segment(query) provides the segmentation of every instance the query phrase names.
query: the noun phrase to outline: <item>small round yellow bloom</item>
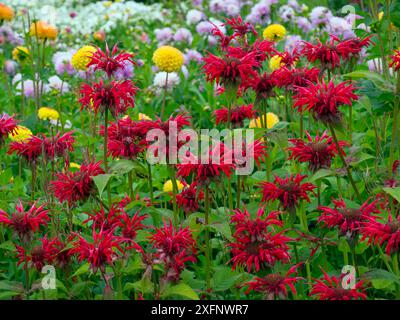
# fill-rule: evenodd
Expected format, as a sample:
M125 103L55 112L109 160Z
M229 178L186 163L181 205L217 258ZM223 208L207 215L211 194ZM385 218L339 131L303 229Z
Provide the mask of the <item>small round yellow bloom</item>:
M265 30L264 28L263 35L264 39L266 39L270 41L278 41L282 40L285 36L286 35L286 31L285 27L279 24L271 24L273 25L269 25Z
M0 3L0 21L6 20L4 21L10 21L12 20L14 16L14 12L12 8L2 3Z
M173 47L169 46L162 46L156 50L153 55L153 61L158 68L162 71L170 73L171 72L175 72L179 71L182 66L184 61L184 57L181 51Z
M38 118L42 120L58 120L59 118L59 112L56 110L51 108L45 107L40 107L38 111Z
M261 117L259 117L256 119L252 119L249 124L249 128L261 128L262 126L262 122L264 125L265 121L267 125L268 130L274 127L279 121L279 120L278 116L273 113L269 112L266 115L266 122L265 120L265 115L262 116L262 120L263 120L261 123Z
M27 47L21 46L17 46L17 47L13 49L12 54L13 59L21 63L25 62L29 57L30 55L29 49Z
M39 21L32 23L30 27L30 36L35 36L40 39L48 39L53 40L57 38L58 33L57 28L43 21Z
M150 117L143 113L139 113L138 116L138 120L152 120Z
M273 71L278 69L284 65L285 64L280 61L282 61L282 57L278 55L274 55L269 61L269 67L271 71Z
M29 139L32 135L32 134L31 130L23 126L17 126L15 130L11 133L10 132L9 137L12 141L19 142L24 142Z
M70 162L69 168L70 167L71 168L80 169L81 165L78 164L74 162Z
M173 192L173 187L172 180L169 180L164 183L163 190L166 194L167 193ZM184 186L178 179L177 182L176 180L177 184L178 191L182 190L182 189Z
M77 70L79 70L83 71L87 70L87 65L91 60L91 55L98 50L95 47L91 46L84 46L78 50L72 57L71 62L72 66Z
M379 22L380 21L381 21L384 15L384 12L382 11L380 11L378 15Z

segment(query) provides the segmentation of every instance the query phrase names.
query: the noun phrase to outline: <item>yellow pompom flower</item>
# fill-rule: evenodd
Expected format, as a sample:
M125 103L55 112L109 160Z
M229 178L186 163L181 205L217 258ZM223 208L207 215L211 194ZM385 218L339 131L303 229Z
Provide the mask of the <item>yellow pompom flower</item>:
M184 61L184 57L181 51L173 47L169 46L162 46L156 50L153 55L153 61L158 68L162 71L170 73L171 72L175 72L179 71L182 66Z
M11 134L10 132L9 137L12 141L19 142L25 142L28 138L32 136L32 134L31 130L23 126L17 126L15 130Z
M282 61L282 57L278 55L274 55L269 61L269 67L271 71L273 71L278 69L284 65L285 64L280 61Z
M42 21L39 21L32 23L30 27L30 36L35 36L40 39L48 39L53 40L57 38L58 32L56 27L46 23L46 22Z
M10 21L12 20L14 16L14 12L12 8L2 3L0 3L0 21Z
M169 193L173 191L173 187L172 180L169 180L164 183L163 190L165 193ZM182 190L182 189L184 186L178 179L177 182L176 180L177 184L178 191Z
M264 123L266 122L268 130L274 127L279 121L279 120L278 116L273 113L269 112L267 114L262 116L262 120L263 120L261 123L261 117L259 117L256 119L252 119L249 124L249 128L260 128L262 127L262 123ZM266 116L266 120L265 122L265 118Z
M139 113L138 116L138 120L152 120L150 117L143 113Z
M271 24L273 25L269 25L265 30L264 28L263 35L264 39L266 39L270 41L278 41L282 40L285 36L286 35L286 31L285 27L279 24Z
M71 168L80 169L81 165L78 164L74 162L70 162L69 168L70 167Z
M45 107L40 107L38 111L38 118L42 120L58 120L59 118L59 112L56 110L51 108Z
M91 57L93 53L97 50L95 47L91 46L84 46L78 50L72 57L71 62L72 65L76 70L85 71L87 70L87 64L91 61Z
M29 57L30 55L29 49L27 47L21 46L17 46L17 47L13 49L12 54L13 59L21 63L25 62Z

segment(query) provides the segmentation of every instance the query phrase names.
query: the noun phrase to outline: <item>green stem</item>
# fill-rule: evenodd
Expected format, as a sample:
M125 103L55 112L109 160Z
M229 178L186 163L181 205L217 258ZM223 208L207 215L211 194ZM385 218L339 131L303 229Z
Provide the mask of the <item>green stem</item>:
M132 201L133 197L133 172L132 170L128 172L128 183L129 195Z
M205 257L206 263L205 267L206 285L206 290L208 293L211 288L211 248L210 244L209 225L209 205L210 207L209 191L208 187L205 187L205 223L204 221L205 227Z
M151 166L148 162L147 164L148 168L148 176L149 190L151 203L153 204L154 201L153 190L152 175Z
M174 218L174 222L175 226L178 226L179 222L179 215L177 203L176 198L176 196L178 192L178 190L176 178L176 173L175 166L171 165L173 166L170 166L170 174L172 183L173 199L173 206Z
M107 175L108 171L108 159L107 155L108 143L108 109L106 106L104 116L104 140L103 153L103 157L105 172ZM107 183L107 191L108 201L108 205L111 206L111 187L109 183Z

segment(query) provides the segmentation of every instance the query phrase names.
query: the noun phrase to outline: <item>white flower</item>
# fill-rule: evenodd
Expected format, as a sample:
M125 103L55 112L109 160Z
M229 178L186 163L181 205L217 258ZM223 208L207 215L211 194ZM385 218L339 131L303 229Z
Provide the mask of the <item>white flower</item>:
M65 93L69 91L69 84L60 79L56 74L48 79L49 83L49 87L56 90L62 92L60 93Z
M153 85L158 88L164 88L166 83L166 77L167 73L165 72L158 72L155 76L153 81ZM167 89L171 89L176 86L180 83L180 79L177 73L176 72L175 72L168 73Z

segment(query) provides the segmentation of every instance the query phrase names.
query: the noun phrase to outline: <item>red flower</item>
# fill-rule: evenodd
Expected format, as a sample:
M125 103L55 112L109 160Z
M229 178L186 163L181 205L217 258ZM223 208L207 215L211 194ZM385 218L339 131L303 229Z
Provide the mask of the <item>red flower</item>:
M333 142L331 137L327 135L327 131L324 131L322 135L320 136L317 135L314 141L308 132L306 130L306 134L308 139L308 143L307 143L301 139L288 139L294 145L288 148L292 153L288 159L295 159L300 162L307 162L309 165L309 169L314 172L322 168L330 168L332 160L338 153L336 146ZM342 148L349 145L346 141L339 141L339 145L341 149L340 151L345 157L345 153Z
M94 228L92 231L92 242L89 242L80 235L76 235L78 238L73 245L74 245L70 253L77 254L80 262L86 260L90 265L90 267L95 274L99 268L103 274L107 264L112 265L114 260L118 258L117 250L121 253L125 253L121 247L122 238L114 235L112 229L106 231L101 229L98 233Z
M235 214L231 216L231 222L234 226L235 230L233 236L235 241L227 245L231 248L232 257L229 262L233 262L233 268L240 267L247 267L248 273L253 270L257 272L261 269L267 266L273 266L277 261L286 262L290 259L287 243L290 239L283 235L283 231L275 234L267 228L272 225L282 226L282 222L277 219L279 212L271 212L268 216L264 217L264 208L260 208L256 219L252 220L247 210L242 211L238 209L235 210Z
M117 224L121 229L122 231L122 235L124 239L128 239L131 241L135 240L135 239L137 235L137 231L144 229L145 227L142 222L147 216L146 214L142 215L138 215L141 213L138 211L131 217L124 211L122 211L122 213Z
M10 143L10 147L7 153L11 154L15 152L18 156L24 157L27 161L32 162L36 161L37 158L43 153L44 149L44 143L43 139L38 137L34 135L31 135L26 141L20 142L15 141Z
M113 73L124 66L125 63L128 62L135 64L136 63L132 60L133 56L132 54L122 51L118 52L119 50L115 44L111 52L110 51L107 42L106 44L106 48L105 52L98 48L96 52L92 53L91 60L86 67L94 66L94 71L99 70L97 69L103 70L107 75L109 79Z
M97 230L101 229L105 231L114 230L119 222L121 209L118 204L113 203L107 213L102 206L98 211L94 211L94 213L85 213L90 217L82 222L85 224L89 222L93 222L92 223L91 227Z
M57 156L62 157L67 157L67 151L74 151L73 144L75 141L73 136L73 131L65 132L61 137L61 133L59 132L53 137L47 138L43 135L43 139L45 147L45 151L48 158L53 159Z
M216 56L210 53L207 57L203 58L204 63L203 68L207 81L211 82L215 81L218 84L237 89L239 87L243 90L247 88L257 76L255 69L259 67L260 63L256 59L256 54L252 51L239 58L235 57L229 53L222 58Z
M17 126L17 120L15 120L14 115L12 116L7 115L9 114L3 113L0 117L0 146L2 145L5 139L9 134L13 134Z
M266 72L262 74L257 76L252 83L252 89L255 91L257 100L262 101L266 100L267 98L275 96L273 89L277 84L275 74L275 70L274 72L270 74L266 73Z
M347 237L351 237L358 233L364 222L366 222L374 219L371 214L380 212L377 206L377 200L375 200L370 203L366 202L358 208L348 208L343 200L344 199L337 200L333 199L334 208L323 206L317 208L322 211L322 213L318 220L320 222L326 227L331 228L338 227L342 235L346 235Z
M385 224L374 219L370 219L364 223L361 229L362 241L369 237L368 243L372 243L381 247L386 246L386 250L385 251L387 255L398 252L400 248L400 214L397 218L393 218L389 213L388 220Z
M288 90L292 90L296 87L307 87L310 81L314 83L318 81L318 78L320 74L320 70L317 68L292 68L282 67L276 70L275 70L273 74L276 79L277 86L284 87Z
M216 118L216 124L222 123L226 123L230 122L236 127L242 127L243 125L243 121L246 119L250 119L255 117L256 116L256 112L253 108L252 104L248 105L237 106L232 108L230 114L230 119L228 119L229 112L228 108L224 107L225 108L214 110L214 114Z
M100 81L91 85L85 83L81 86L80 93L81 97L79 101L82 105L81 110L85 107L91 109L96 113L100 110L101 113L104 113L106 108L111 111L112 115L116 117L120 114L125 113L128 107L134 107L134 99L137 89L130 80L118 81L112 81L108 84L105 84L100 78Z
M126 118L116 120L118 122L112 122L108 127L108 142L107 146L108 154L115 158L135 159L144 152L146 147L146 143L141 136L137 134L137 129L136 127L137 123L132 120L128 117L124 117ZM104 135L104 126L102 126L100 132L101 135Z
M263 160L266 155L266 148L265 143L260 139L256 139L258 140L248 142L247 144L244 140L240 149L239 145L237 149L235 144L234 147L234 161L236 168L246 167L249 160L252 161L256 161L257 165L260 165L260 161Z
M51 260L55 263L58 267L63 268L71 263L72 252L72 248L70 246L67 242L63 241L58 237L55 237L54 239L50 241L49 246L50 244L50 249L49 249L53 256Z
M310 199L308 193L313 191L316 187L310 183L300 183L308 176L304 175L298 174L296 176L292 175L288 176L284 179L283 179L275 175L275 179L273 183L269 182L262 182L260 185L262 189L263 194L262 201L267 202L278 200L283 209L291 211L298 205L301 200L305 200L310 203Z
M44 266L48 264L52 264L56 253L52 244L45 236L41 241L40 245L34 246L30 251L30 253L23 247L16 245L18 262L17 265L22 265L25 270L30 263L36 270L40 272Z
M301 53L306 56L309 62L315 62L318 60L321 64L322 70L328 69L332 70L340 66L340 59L343 52L337 48L336 42L340 42L339 38L335 36L331 35L329 40L326 44L322 44L318 39L318 43L314 45L308 42L304 41L304 45L302 49Z
M56 173L57 180L51 182L51 187L53 191L56 198L61 202L68 201L69 205L74 204L79 201L83 201L87 200L90 195L96 193L96 189L92 177L100 174L104 174L104 172L100 167L101 162L94 163L82 164L79 171L73 172L68 171L65 173Z
M245 284L249 287L245 293L248 294L252 291L263 293L266 300L273 300L276 298L282 299L286 299L288 295L287 287L289 287L294 295L298 293L293 285L299 280L303 278L299 277L292 277L291 274L297 274L298 265L293 265L285 275L278 273L274 273L268 274L263 277L257 277L253 279L254 280Z
M200 201L204 199L204 195L203 191L198 189L197 184L198 183L194 182L190 185L184 187L180 193L176 195L177 204L179 208L183 208L183 209L186 214L198 211L199 203Z
M400 68L400 50L395 50L393 55L391 56L391 60L392 60L388 66L394 69L394 71L398 71Z
M202 163L202 159L190 154L185 158L183 163L177 165L178 170L177 172L178 176L187 177L193 173L193 177L194 181L198 181L199 184L208 184L212 181L219 178L224 174L229 178L235 166L232 162L233 154L223 143L218 143L213 149L209 147L209 156L208 163Z
M229 25L234 31L233 37L243 37L248 33L253 33L256 37L258 34L254 27L251 23L247 22L243 22L243 20L241 16L240 15L236 18L228 19L227 17L225 25Z
M310 110L316 118L326 123L339 122L341 118L341 113L338 108L342 105L352 105L352 100L357 100L358 96L354 92L355 89L351 83L347 81L337 84L336 86L332 80L327 84L323 81L316 84L311 83L306 87L296 87L297 93L294 98L295 102L294 106L301 112L305 110Z
M34 232L38 231L41 225L46 226L49 220L48 213L49 211L44 209L45 205L37 207L36 202L30 207L28 211L25 211L21 201L15 206L16 211L10 217L7 213L0 209L0 223L13 229L18 235L22 241L27 242L33 237Z
M343 60L349 60L353 58L354 58L358 59L363 48L366 47L374 43L370 40L372 36L368 36L363 39L361 39L357 37L342 41L337 45L337 50L341 56Z
M322 279L314 279L315 281L309 296L314 296L320 300L357 300L361 299L363 300L368 299L363 289L363 281L358 281L355 285L355 289L346 289L342 287L342 281L343 275L338 278L334 276L330 277L328 275L324 270L322 270L324 275Z

